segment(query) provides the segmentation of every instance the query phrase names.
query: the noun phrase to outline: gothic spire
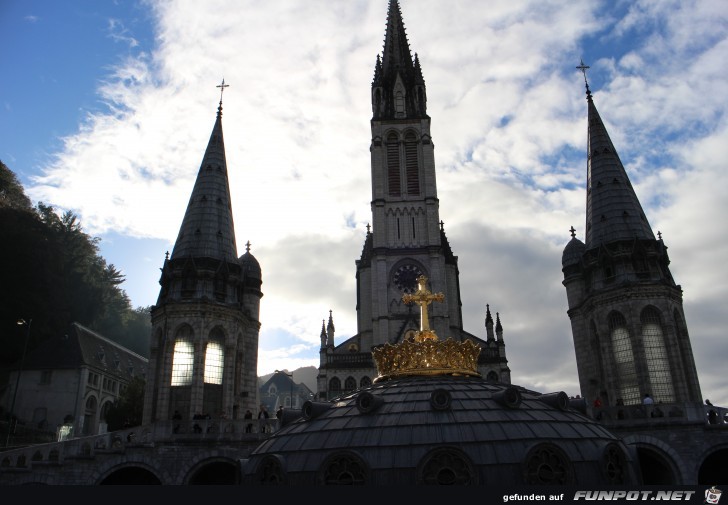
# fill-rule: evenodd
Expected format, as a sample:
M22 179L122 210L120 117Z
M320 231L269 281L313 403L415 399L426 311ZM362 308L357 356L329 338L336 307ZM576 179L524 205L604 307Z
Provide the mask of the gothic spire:
M223 136L222 121L222 102L220 102L215 123L204 155L172 254L172 259L184 257L206 257L230 261L237 261L237 253Z
M385 37L383 53L383 69L386 74L402 69L408 72L413 69L413 63L401 13L398 0L390 0L389 4L387 20L387 27Z
M387 119L426 116L426 97L424 80L418 57L413 60L411 53L398 0L390 0L388 9L387 22L382 58L377 57L372 85L372 106L375 119Z
M632 239L655 239L652 231L638 199L595 105L587 83L588 119L587 203L585 245L589 249L617 240Z

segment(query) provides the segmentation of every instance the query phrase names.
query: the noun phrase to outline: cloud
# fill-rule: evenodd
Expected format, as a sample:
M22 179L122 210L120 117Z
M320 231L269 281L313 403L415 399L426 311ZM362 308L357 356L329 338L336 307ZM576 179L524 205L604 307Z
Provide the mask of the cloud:
M715 331L727 323L724 309L728 235L721 220L728 210L718 188L727 187L723 168L728 142L725 126L728 74L723 62L728 42L725 9L713 2L636 2L632 4L557 1L551 2L467 1L401 1L411 49L419 55L426 81L438 176L440 210L453 250L460 260L465 329L482 336L485 304L501 312L513 382L537 390L579 392L559 259L572 224L584 235L586 112L582 76L574 68L584 56L594 98L651 223L665 234L675 278L685 288L685 309L705 394L728 405L728 384L708 373L728 359L728 351ZM238 245L250 240L263 271L260 373L318 363L320 321L333 309L339 341L356 332L354 267L370 220L370 86L376 54L382 51L387 2L214 1L204 2L150 2L155 21L155 48L117 63L98 90L108 110L90 113L30 189L31 196L77 211L90 233L101 234L111 230L130 236L175 239L214 120L221 78L231 85L224 97L223 121ZM126 38L123 21L110 21L110 36ZM148 284L156 298L156 278Z

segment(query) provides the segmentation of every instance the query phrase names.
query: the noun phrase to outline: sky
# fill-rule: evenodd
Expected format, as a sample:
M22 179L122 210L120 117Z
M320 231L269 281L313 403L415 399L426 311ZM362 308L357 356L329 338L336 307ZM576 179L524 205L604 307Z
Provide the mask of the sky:
M355 261L360 255L371 214L370 155L371 83L377 54L383 45L388 0L190 0L98 1L4 0L0 8L0 159L17 174L32 200L77 213L86 232L100 238L100 253L127 276L123 286L135 307L155 304L165 252L172 249L214 121L223 77L225 81L223 124L239 255L248 241L264 272L258 373L317 365L321 322L332 309L338 343L356 333ZM560 257L574 225L577 237L584 240L587 113L583 75L575 68L583 58L594 99L654 232L661 232L670 255L672 276L683 288L685 313L704 398L727 407L728 239L725 160L728 156L728 10L725 3L687 0L624 1L400 0L410 47L419 57L426 83L442 219L453 252L458 256L465 331L484 337L485 304L500 314L513 383L536 391L580 394Z

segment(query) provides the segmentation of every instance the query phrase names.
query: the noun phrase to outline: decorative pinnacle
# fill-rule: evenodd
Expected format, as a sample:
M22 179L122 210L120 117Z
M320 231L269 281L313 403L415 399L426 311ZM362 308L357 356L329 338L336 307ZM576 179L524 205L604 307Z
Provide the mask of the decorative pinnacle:
M583 59L580 60L580 65L575 68L579 70L583 73L585 82L587 97L591 99L591 95L586 75L586 70L590 68L590 67L584 64Z

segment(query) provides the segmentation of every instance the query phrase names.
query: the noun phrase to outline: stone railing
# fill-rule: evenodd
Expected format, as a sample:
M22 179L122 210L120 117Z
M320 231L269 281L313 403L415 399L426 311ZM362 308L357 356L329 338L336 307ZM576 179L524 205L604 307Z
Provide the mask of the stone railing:
M26 446L0 452L0 472L11 471L28 471L31 466L45 464L61 464L65 459L84 458L93 458L97 454L123 452L130 448L139 448L150 447L157 443L166 442L173 443L177 440L223 441L227 442L256 443L279 430L279 422L275 417L263 420L226 420L218 419L182 421L162 421L148 425L133 427L97 435L72 438L61 441Z
M649 423L658 424L669 424L679 422L693 422L728 427L728 408L709 406L691 403L682 403L678 404L661 404L617 406L612 406L596 408L592 407L588 409L589 416L607 425L620 426Z

